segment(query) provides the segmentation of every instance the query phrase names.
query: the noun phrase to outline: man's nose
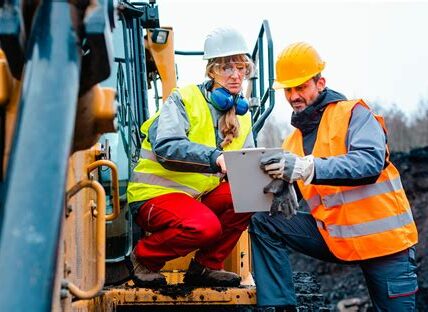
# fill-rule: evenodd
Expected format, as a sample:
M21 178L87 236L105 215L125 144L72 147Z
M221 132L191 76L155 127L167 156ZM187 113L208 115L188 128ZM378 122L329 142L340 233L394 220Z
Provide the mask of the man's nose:
M291 101L293 101L300 98L300 96L298 92L297 92L295 88L291 88L289 91L289 97Z

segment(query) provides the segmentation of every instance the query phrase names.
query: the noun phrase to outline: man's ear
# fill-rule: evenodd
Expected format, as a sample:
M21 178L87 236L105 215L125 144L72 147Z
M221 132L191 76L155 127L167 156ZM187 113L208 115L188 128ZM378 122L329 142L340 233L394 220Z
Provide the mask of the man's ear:
M325 87L326 83L326 81L324 77L320 77L317 82L316 85L319 92L323 91Z

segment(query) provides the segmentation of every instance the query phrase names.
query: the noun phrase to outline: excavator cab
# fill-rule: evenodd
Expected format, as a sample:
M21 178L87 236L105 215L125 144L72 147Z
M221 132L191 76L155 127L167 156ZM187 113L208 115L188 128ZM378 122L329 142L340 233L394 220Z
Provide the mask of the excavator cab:
M176 54L200 58L202 51L175 51L173 27L161 27L156 1L138 2L104 0L92 1L5 1L0 2L0 78L0 111L2 171L0 188L0 251L1 285L8 285L0 294L0 305L4 310L59 311L178 311L186 309L218 311L217 305L225 309L250 308L255 305L255 287L251 275L249 239L245 231L226 263L226 269L240 274L243 279L242 286L234 288L188 288L181 282L192 255L168 262L163 270L168 280L168 286L158 289L135 288L130 280L126 262L134 245L142 233L133 224L126 198L126 186L139 157L141 140L140 125L158 110L177 82ZM257 69L244 94L249 98L255 139L274 106L273 73L273 45L268 22L263 21L251 55Z

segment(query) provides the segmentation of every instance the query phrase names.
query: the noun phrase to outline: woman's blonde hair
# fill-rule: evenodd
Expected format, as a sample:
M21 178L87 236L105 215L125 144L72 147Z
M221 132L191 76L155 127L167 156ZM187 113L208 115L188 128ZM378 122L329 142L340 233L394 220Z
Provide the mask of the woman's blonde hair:
M239 121L236 115L236 110L234 105L233 107L224 113L219 119L219 129L224 138L220 145L223 148L232 142L233 139L239 136L239 132L240 126ZM249 76L251 76L254 71L254 64L248 56L244 54L238 54L240 55L235 55L216 58L210 59L206 67L206 76L213 80L214 68L217 64L223 65L232 62L246 62L250 66L249 71Z

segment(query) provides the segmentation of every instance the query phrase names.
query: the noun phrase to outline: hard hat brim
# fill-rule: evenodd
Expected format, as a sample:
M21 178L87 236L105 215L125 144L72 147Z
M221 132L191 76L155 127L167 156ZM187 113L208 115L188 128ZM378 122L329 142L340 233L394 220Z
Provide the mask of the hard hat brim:
M231 56L238 55L246 55L251 58L250 52L249 54L248 51L234 51L232 52L219 53L210 55L204 55L202 59L205 60L207 60L215 58Z
M321 72L322 71L312 74L308 75L294 79L287 80L283 81L279 81L275 80L273 84L273 88L276 89L280 89L296 87L304 83L312 78Z

